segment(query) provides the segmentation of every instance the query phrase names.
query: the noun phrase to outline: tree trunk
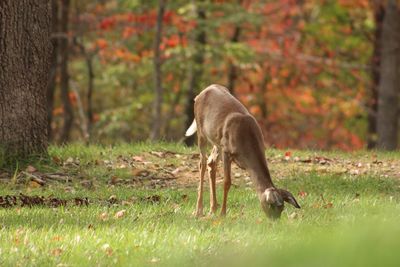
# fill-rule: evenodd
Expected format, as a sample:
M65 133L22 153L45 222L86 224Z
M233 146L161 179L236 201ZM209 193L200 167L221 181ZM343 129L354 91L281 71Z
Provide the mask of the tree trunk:
M399 71L400 67L400 8L396 0L389 0L387 5L383 22L382 35L382 44L379 90L378 103L378 119L377 123L378 141L378 148L382 149L393 150L397 148L399 106L398 102L400 85Z
M61 135L60 142L64 143L68 141L70 136L70 132L72 127L73 121L73 111L69 96L69 76L68 69L69 47L68 30L69 16L70 0L62 0L61 3L61 17L60 21L61 27L61 31L63 34L63 38L59 40L60 54L60 80L61 98L63 103L64 115L64 123Z
M165 10L165 0L159 0L159 7L157 19L156 30L156 34L154 44L154 76L155 96L153 112L153 125L151 135L150 137L152 141L160 139L160 135L162 119L162 113L161 107L162 109L163 96L162 77L162 73L161 66L162 64L160 47L162 34L163 18Z
M88 129L88 135L89 133L88 139L90 139L92 128L92 127L94 120L93 112L92 97L93 93L94 81L95 75L94 77L93 62L93 56L89 54L86 58L87 69L88 73L88 82L87 101L87 105L88 105L87 109Z
M237 71L236 67L233 62L230 62L228 69L228 88L233 96L234 94L235 96L235 84L237 77ZM239 26L236 26L234 30L234 33L231 39L232 44L233 43L237 43L239 40L241 29Z
M370 94L369 99L367 104L368 110L368 125L367 148L372 149L376 147L377 137L377 124L378 102L378 89L380 78L380 72L381 50L382 26L384 15L385 10L382 1L374 1L374 11L375 29L373 43L373 53L371 61L372 70L371 71L372 80L370 90Z
M48 136L48 140L51 141L53 137L51 124L52 125L53 114L54 102L54 94L56 86L56 81L58 65L58 38L52 35L51 40L53 47L52 55L50 62L51 67L50 68L50 76L47 91L47 121L48 125L47 128ZM52 12L51 31L53 35L57 34L59 30L59 22L58 15L59 7L58 0L52 0L51 2Z
M198 8L197 14L198 18L198 24L200 28L197 33L195 38L196 46L197 46L195 55L194 56L191 68L191 73L188 90L186 98L187 99L186 108L186 114L187 116L185 126L185 132L187 128L189 128L194 118L194 104L195 90L199 88L203 73L203 66L206 41L206 33L203 25L206 19L206 14L203 8ZM185 144L189 146L194 145L195 140L193 135L185 139Z
M0 5L0 131L0 144L7 157L25 157L33 154L46 152L47 144L47 123L46 92L49 75L49 64L51 52L50 32L51 26L51 10L48 1L44 0L1 0Z

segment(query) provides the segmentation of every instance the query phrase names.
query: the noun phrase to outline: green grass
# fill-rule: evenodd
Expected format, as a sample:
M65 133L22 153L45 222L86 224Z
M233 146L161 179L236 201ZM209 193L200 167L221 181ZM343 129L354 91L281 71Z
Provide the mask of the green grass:
M191 216L195 206L196 188L161 188L151 189L111 186L105 183L110 175L118 171L120 176L130 176L129 171L113 170L92 163L98 159L115 161L118 157L129 157L133 155L144 155L159 164L179 164L179 159L171 157L166 159L149 156L149 151L174 151L187 154L197 151L173 144L142 145L123 145L112 148L93 146L87 148L77 145L49 148L50 156L59 158L64 161L71 157L80 159L80 166L68 169L47 159L33 163L36 168L43 171L63 170L90 180L95 173L98 182L96 188L86 189L77 182L34 188L24 185L5 184L0 187L0 195L24 193L31 195L51 195L68 199L78 196L86 196L93 201L88 207L67 206L63 208L28 207L0 208L0 266L141 266L146 265L193 266L225 265L240 266L246 265L273 266L399 266L400 256L397 252L400 245L400 228L398 223L400 215L400 184L398 180L369 174L355 176L312 170L308 172L299 171L291 174L280 180L276 180L276 184L293 192L303 209L297 210L287 205L280 221L274 222L267 219L262 212L253 190L241 184L231 189L228 202L228 215L224 218L214 216L197 219ZM358 161L374 154L383 161L398 161L399 153L360 152L348 154L340 152L321 153L327 157ZM127 205L107 205L105 200L113 195L118 199L128 201ZM274 173L284 172L285 165L269 163ZM267 156L272 158L285 152L277 150L267 151ZM147 196L160 195L160 202L145 201ZM317 152L295 151L296 155L307 157ZM120 218L114 218L115 214L123 209L127 212ZM221 189L219 185L219 199L221 199ZM208 195L206 191L205 200L207 205Z

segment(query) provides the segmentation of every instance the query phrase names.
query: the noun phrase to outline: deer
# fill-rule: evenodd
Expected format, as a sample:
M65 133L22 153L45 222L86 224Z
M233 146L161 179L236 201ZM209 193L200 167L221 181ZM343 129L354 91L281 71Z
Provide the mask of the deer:
M210 215L215 214L218 207L216 193L216 174L218 161L222 159L224 172L223 189L223 198L220 216L226 216L228 192L231 186L231 162L237 163L238 167L247 171L253 183L264 213L271 219L279 219L284 208L284 201L297 208L301 208L294 196L288 190L276 188L272 181L265 155L265 147L263 133L255 118L249 112L242 103L233 96L226 87L216 84L212 84L199 93L194 100L194 120L184 135L191 136L197 132L200 153L199 168L199 180L196 209L194 214L197 218L203 216L203 184L206 168L208 172L210 189ZM207 149L208 141L212 146L212 151L207 159Z

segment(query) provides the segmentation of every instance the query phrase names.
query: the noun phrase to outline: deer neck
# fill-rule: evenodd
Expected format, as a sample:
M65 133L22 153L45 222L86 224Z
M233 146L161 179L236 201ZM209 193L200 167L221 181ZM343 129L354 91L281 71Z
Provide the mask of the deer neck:
M255 184L258 194L262 194L267 188L274 187L269 171L266 160L264 155L261 156L257 157L256 157L252 160L251 160L247 163L248 169L250 176Z

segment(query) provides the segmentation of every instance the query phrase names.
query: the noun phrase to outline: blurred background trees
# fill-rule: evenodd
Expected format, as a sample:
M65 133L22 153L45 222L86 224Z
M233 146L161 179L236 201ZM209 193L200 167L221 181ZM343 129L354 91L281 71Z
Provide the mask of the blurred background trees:
M57 143L79 140L87 142L108 143L154 139L181 141L185 130L193 119L193 97L207 85L217 83L227 86L247 107L258 120L264 131L267 145L278 147L351 150L366 147L392 149L397 147L398 134L400 77L399 4L396 0L381 1L377 0L334 1L294 0L269 1L241 0L173 0L107 0L53 0L52 38L54 51L47 95L50 140ZM186 140L186 144L192 144L194 140Z

